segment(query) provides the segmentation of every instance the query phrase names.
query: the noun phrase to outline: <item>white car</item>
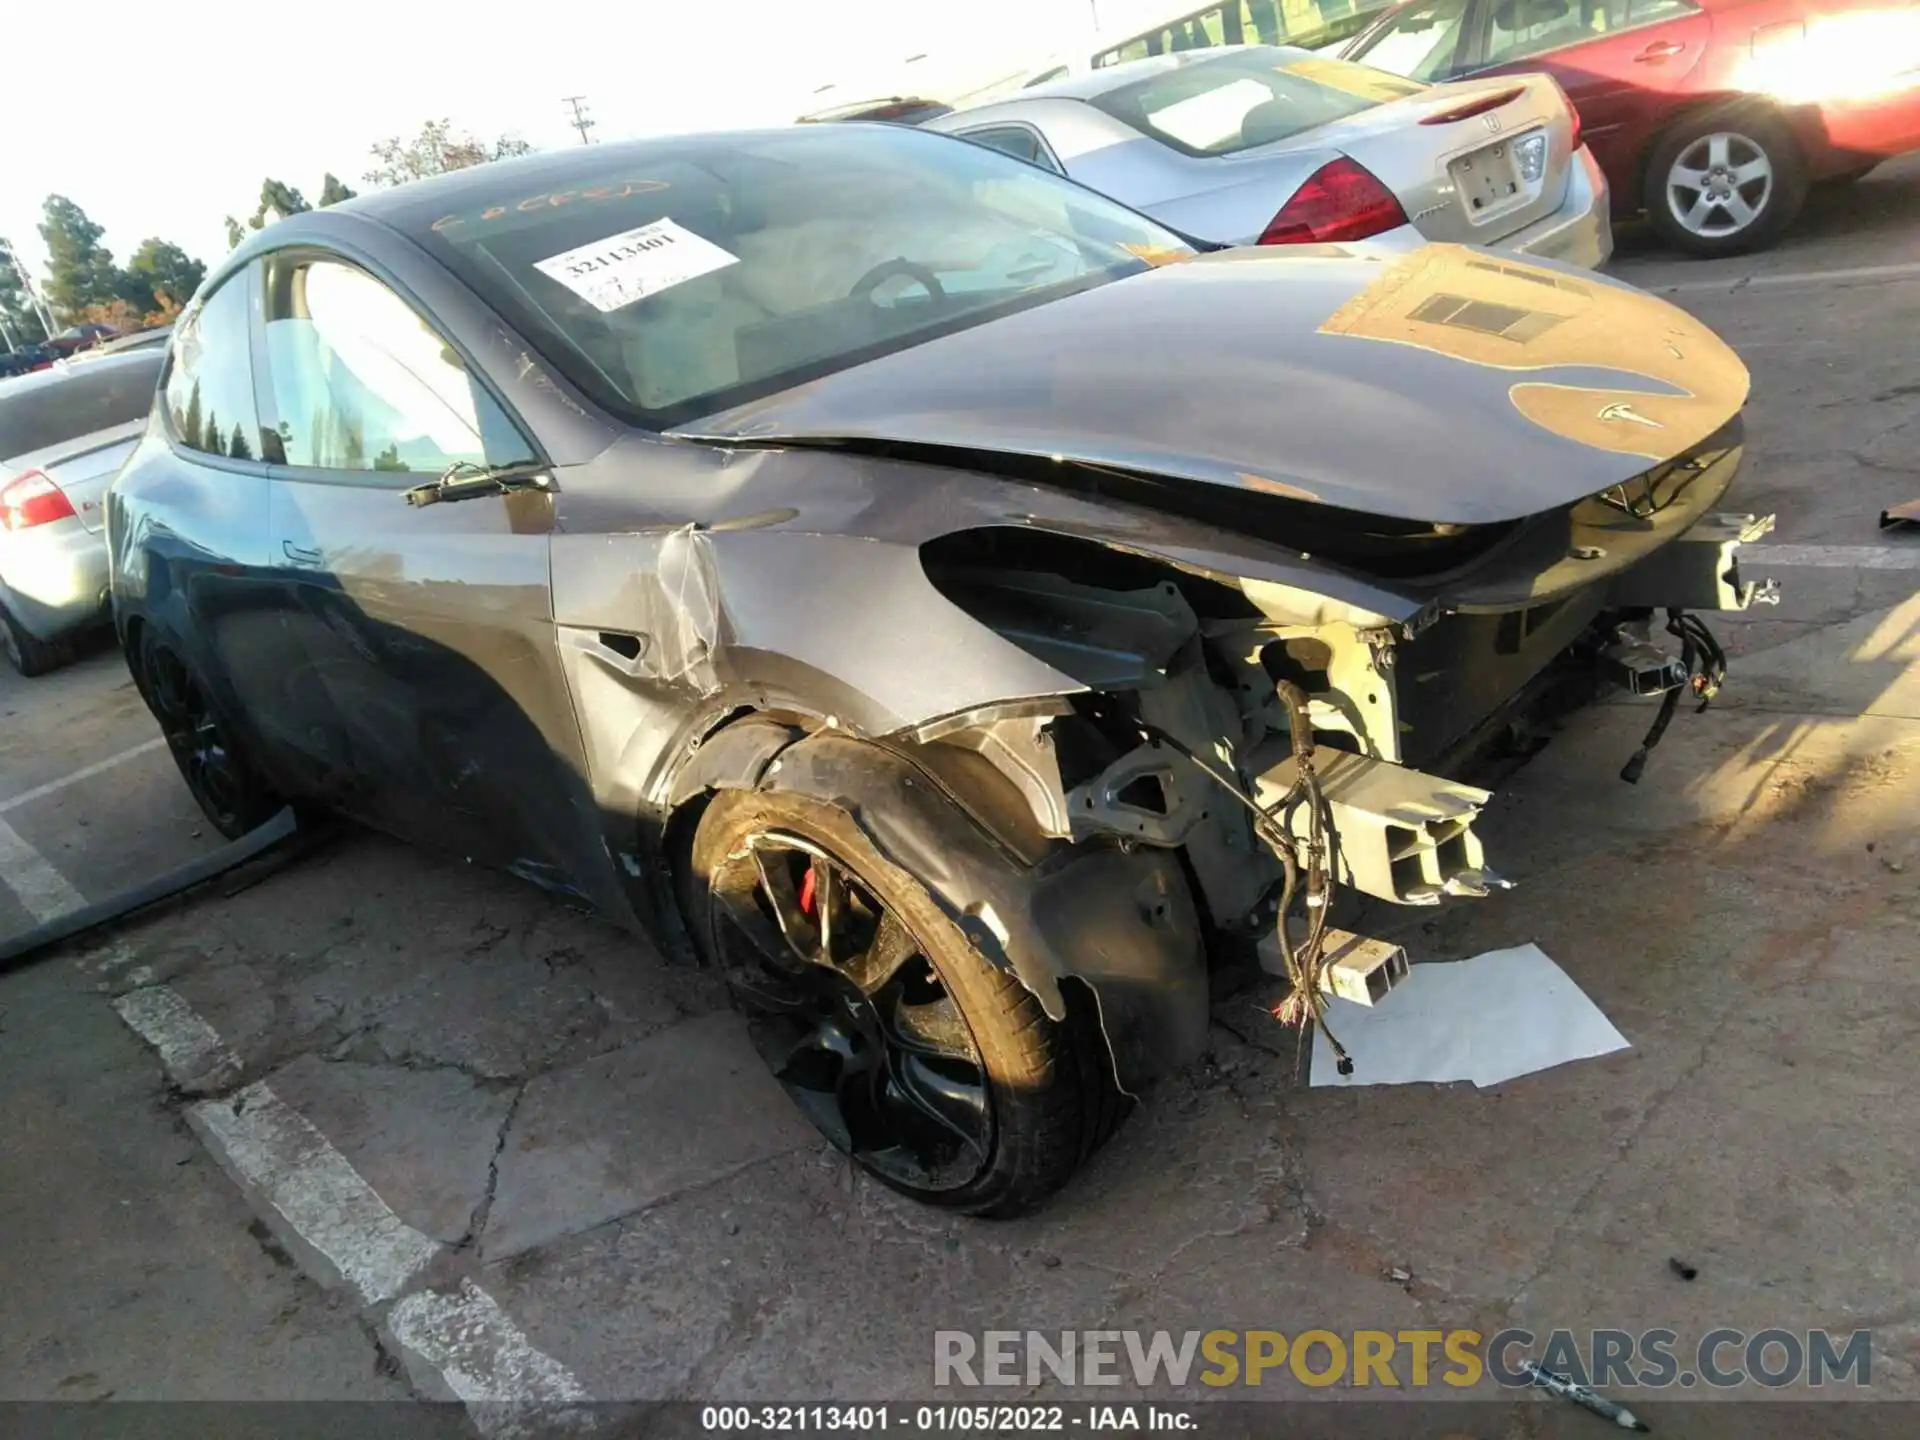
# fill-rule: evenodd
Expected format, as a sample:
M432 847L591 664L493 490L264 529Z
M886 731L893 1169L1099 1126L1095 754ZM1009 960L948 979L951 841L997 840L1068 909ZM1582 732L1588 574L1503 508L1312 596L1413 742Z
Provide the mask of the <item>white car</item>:
M105 489L144 431L165 353L158 346L85 357L0 382L0 647L15 670L32 677L57 667L70 657L72 637L109 619L107 563L101 502Z
M1033 88L998 103L938 115L921 126L1002 150L1111 196L1190 237L1225 246L1370 242L1389 249L1411 249L1432 241L1488 246L1590 268L1604 264L1612 250L1608 187L1563 92L1545 75L1510 75L1434 86L1290 47L1237 46L1188 51L1104 67L1087 76Z

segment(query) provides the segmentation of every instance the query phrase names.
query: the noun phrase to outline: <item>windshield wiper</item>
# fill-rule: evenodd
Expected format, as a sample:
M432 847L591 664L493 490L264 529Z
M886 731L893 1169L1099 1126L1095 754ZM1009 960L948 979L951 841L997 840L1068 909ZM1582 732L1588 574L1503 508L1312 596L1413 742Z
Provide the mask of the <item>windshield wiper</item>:
M435 481L410 488L401 493L407 504L416 507L494 495L522 489L547 490L552 488L552 478L544 464L528 462L508 466L486 467L458 460L446 469Z

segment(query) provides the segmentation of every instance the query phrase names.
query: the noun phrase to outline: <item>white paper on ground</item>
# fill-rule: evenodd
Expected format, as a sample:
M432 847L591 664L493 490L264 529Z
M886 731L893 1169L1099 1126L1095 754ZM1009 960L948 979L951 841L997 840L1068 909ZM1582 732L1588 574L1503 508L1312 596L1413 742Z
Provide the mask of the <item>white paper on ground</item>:
M738 262L738 257L667 218L560 253L535 263L535 268L569 288L603 313L619 309L671 287Z
M1336 998L1329 999L1326 1018L1355 1063L1354 1074L1341 1076L1324 1032L1316 1026L1310 1082L1313 1087L1467 1081L1483 1087L1566 1063L1630 1048L1629 1043L1562 969L1535 945L1529 944L1456 962L1419 964L1374 1007Z

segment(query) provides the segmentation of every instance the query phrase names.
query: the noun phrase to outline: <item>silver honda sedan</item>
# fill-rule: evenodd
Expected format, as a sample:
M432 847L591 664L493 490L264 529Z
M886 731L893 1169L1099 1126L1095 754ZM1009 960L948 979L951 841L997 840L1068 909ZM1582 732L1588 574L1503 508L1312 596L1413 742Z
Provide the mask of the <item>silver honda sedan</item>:
M124 354L80 356L26 376L0 382L0 652L22 675L39 675L69 659L72 637L109 619L101 495L144 431L165 352L141 347Z
M1607 183L1581 139L1577 117L1554 80L1543 75L1514 75L1432 86L1291 47L1242 46L1156 56L1020 92L1016 99L942 115L924 124L1016 155L1119 199L1190 236L1227 245L1348 242L1365 239L1408 249L1435 240L1491 246L1588 267L1604 264L1612 249Z

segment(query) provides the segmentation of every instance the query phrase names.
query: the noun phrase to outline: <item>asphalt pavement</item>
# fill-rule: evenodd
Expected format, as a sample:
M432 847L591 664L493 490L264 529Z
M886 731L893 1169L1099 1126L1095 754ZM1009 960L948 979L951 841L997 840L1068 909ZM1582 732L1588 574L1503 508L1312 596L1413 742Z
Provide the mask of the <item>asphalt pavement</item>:
M1780 516L1747 568L1781 580L1781 606L1725 623L1733 682L1712 712L1682 715L1638 788L1614 778L1649 716L1631 703L1586 712L1501 790L1483 827L1492 861L1520 883L1512 893L1401 920L1416 962L1536 941L1597 1001L1633 1048L1503 1085L1326 1090L1307 1086L1294 1042L1245 997L1220 1006L1210 1061L1150 1093L1116 1140L1049 1210L1014 1224L960 1221L909 1205L857 1175L801 1124L752 1054L713 981L513 880L356 831L287 871L0 978L1 1400L458 1399L482 1433L517 1433L498 1407L609 1400L929 1399L935 1329L1476 1328L1873 1329L1872 1399L1920 1401L1920 1208L1909 1074L1919 1027L1920 536L1878 532L1878 511L1920 491L1920 161L1826 197L1777 251L1735 262L1683 263L1628 235L1615 271L1695 311L1740 350L1755 376L1741 507ZM18 932L216 844L179 782L115 653L33 682L0 672L0 935ZM1486 1397L1455 1434L1593 1434L1594 1418L1539 1397ZM1763 1434L1756 1412L1697 1404L1705 1390L1648 1397L1668 1434Z

